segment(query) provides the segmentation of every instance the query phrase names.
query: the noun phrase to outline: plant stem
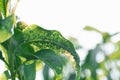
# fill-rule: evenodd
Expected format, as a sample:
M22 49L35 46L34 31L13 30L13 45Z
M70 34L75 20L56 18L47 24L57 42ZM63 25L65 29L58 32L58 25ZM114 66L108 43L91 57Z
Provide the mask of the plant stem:
M8 44L8 56L9 64L9 68L11 75L11 79L14 80L15 80L15 74L16 76L14 69L14 60L15 56L13 52L12 51L12 45L9 39Z

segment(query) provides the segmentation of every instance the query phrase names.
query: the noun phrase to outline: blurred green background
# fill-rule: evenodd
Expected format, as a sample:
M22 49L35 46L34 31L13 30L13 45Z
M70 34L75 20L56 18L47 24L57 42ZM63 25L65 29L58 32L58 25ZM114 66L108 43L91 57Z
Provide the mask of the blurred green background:
M112 34L111 34L107 32L103 32L95 28L90 26L86 26L84 29L85 31L89 31L89 34L91 34L91 32L96 32L93 34L100 34L101 36L101 42L97 43L94 48L88 49L87 49L81 45L79 43L77 39L73 37L69 37L69 40L72 42L79 53L78 53L82 59L81 60L81 80L120 80L120 36L119 32ZM84 55L84 58L82 58L82 55ZM86 36L90 36L88 35L83 35ZM97 37L96 40L98 39ZM90 45L89 43L88 45ZM70 80L72 80L71 78ZM94 40L93 41L94 43Z

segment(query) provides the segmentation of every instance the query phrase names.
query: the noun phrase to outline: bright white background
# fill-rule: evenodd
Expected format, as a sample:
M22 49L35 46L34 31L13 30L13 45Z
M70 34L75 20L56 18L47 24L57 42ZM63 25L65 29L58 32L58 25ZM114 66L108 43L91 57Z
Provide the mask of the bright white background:
M68 36L72 36L77 38L78 39L80 44L89 49L95 46L95 43L97 43L101 41L100 36L93 33L88 33L83 31L82 29L87 25L89 25L97 28L103 31L106 31L111 33L120 32L120 0L20 0L19 4L18 5L16 13L20 18L20 20L22 20L28 23L29 24L37 24L47 29L54 29L58 30L67 38ZM120 41L120 37L118 37L119 39Z
M89 34L91 33L82 32L82 29L87 25L95 27L103 31L106 31L111 33L120 32L120 1L118 0L21 0L17 8L17 13L16 13L20 18L20 20L23 20L29 24L33 24L31 23L37 24L47 29L56 29L60 31L65 37L70 36L72 36L78 38L81 45L85 46L86 48L90 48L94 46L94 43L100 42L100 35L97 35L93 33ZM87 45L90 44L91 42L91 45ZM92 34L94 35L91 35ZM96 41L93 41L94 40Z
M55 29L63 30L63 32L70 33L80 32L80 28L81 29L86 25L88 25L100 28L102 30L109 31L113 32L120 31L120 22L119 24L120 18L120 1L118 0L21 0L18 6L17 11L17 15L21 17L22 20L24 20L29 23L36 23L44 27Z

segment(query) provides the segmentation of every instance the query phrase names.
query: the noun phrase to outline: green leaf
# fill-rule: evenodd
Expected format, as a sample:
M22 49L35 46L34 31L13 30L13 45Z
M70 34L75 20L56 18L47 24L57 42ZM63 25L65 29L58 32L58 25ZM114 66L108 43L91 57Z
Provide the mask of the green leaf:
M69 35L68 40L70 40L76 49L82 48L81 47L79 44L78 40L75 38L71 36L70 37Z
M49 74L49 68L46 64L43 69L43 74L44 80L50 80L49 77L50 79Z
M31 48L30 44L26 43L26 44L20 46L18 51L16 53L18 54L15 54L23 57L27 59L25 60L30 60L34 58L30 55L33 55L34 51L32 47Z
M7 80L11 78L9 73L7 69L6 71L3 72L1 76L0 74L0 80Z
M0 51L1 59L4 61L8 62L8 58L7 51L0 43ZM3 57L4 54L5 57Z
M35 62L31 63L33 64L24 65L24 72L25 80L35 80L36 73L36 69Z
M20 67L22 63L21 59L17 56L15 56L15 61L14 62L15 66L14 64L14 69L16 69L16 70Z
M109 54L109 59L112 60L119 60L120 58L120 41L119 41L114 45L116 45L116 49L110 56Z
M86 26L84 29L84 30L91 31L95 31L101 34L103 39L103 43L111 41L110 40L111 35L109 33L105 32L103 32L97 29L90 26Z
M0 43L1 43L9 39L13 34L12 30L13 26L14 19L14 15L12 15L8 17L0 22Z
M17 28L21 30L26 29L24 28L28 26L25 22L21 21L20 21L18 22L17 23Z
M97 80L97 75L96 71L98 67L98 63L96 61L96 54L99 50L99 47L94 48L96 49L89 50L85 60L85 62L82 66L83 70L88 69L91 71L91 77L94 79L92 80Z
M26 27L24 27L26 28L21 31L23 32L20 32L19 37L16 38L16 35L14 35L15 39L19 40L18 43L19 45L20 43L19 48L18 46L15 50L15 52L19 50L20 50L20 46L24 45L23 46L25 45L23 44L29 43L29 46L32 46L34 50L34 52L41 51L39 50L46 49L50 49L54 51L56 52L54 53L65 53L65 51L69 52L69 54L71 54L73 56L74 60L73 62L76 64L72 65L75 67L75 72L76 70L77 79L75 80L79 80L80 76L79 77L80 73L80 67L79 63L80 63L79 57L74 48L71 42L65 39L58 31L54 30L48 30L44 29L39 26L35 25L31 25ZM14 32L18 31L19 32L20 30L19 29Z
M16 69L17 71L18 76L19 80L35 80L36 74L36 66L34 61L30 62L29 62L25 64L18 67L18 69Z
M65 65L65 59L61 56L59 54L53 53L55 52L49 49L45 49L43 50L42 50L36 53L35 56L36 58L41 60L55 71L55 73L60 74L62 73L63 66Z
M35 61L36 65L36 71L40 71L38 70L42 69L43 65L41 60L37 60Z
M0 59L4 61L4 59L2 55L2 52L0 50Z
M18 67L19 68L15 70L17 70L17 73L19 80L35 80L36 74L36 66L34 61L30 62L29 62L25 64Z
M117 32L113 34L112 33L111 37L115 36L119 34L120 34L120 32Z
M7 9L7 4L9 0L0 0L0 13L1 11L4 16L5 17L6 17Z
M10 79L11 77L7 69L6 71L4 71L5 76L6 74L7 79Z
M0 13L0 23L2 19L2 13Z
M111 35L110 34L106 32L102 32L103 42L103 43L110 42Z
M100 33L102 32L97 29L90 26L87 26L83 29L86 30L91 31L95 31Z

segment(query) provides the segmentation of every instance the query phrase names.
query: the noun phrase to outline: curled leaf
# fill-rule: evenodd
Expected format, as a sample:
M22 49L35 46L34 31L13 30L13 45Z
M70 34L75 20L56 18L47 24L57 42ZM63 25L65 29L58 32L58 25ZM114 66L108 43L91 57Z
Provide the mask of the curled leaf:
M20 39L22 40L18 43L22 45L18 45L21 46L27 43L33 48L34 52L37 52L44 49L50 49L54 51L54 52L59 54L62 53L64 54L66 51L70 53L69 54L73 56L74 61L72 61L76 64L73 65L76 72L76 80L79 80L80 76L80 64L79 66L80 61L79 57L74 48L74 47L71 42L64 38L58 31L54 30L48 30L44 29L39 26L35 25L29 25L31 26L27 26L24 30L23 28L21 35L19 35L19 39ZM17 50L16 48L16 51L20 48L20 46Z

